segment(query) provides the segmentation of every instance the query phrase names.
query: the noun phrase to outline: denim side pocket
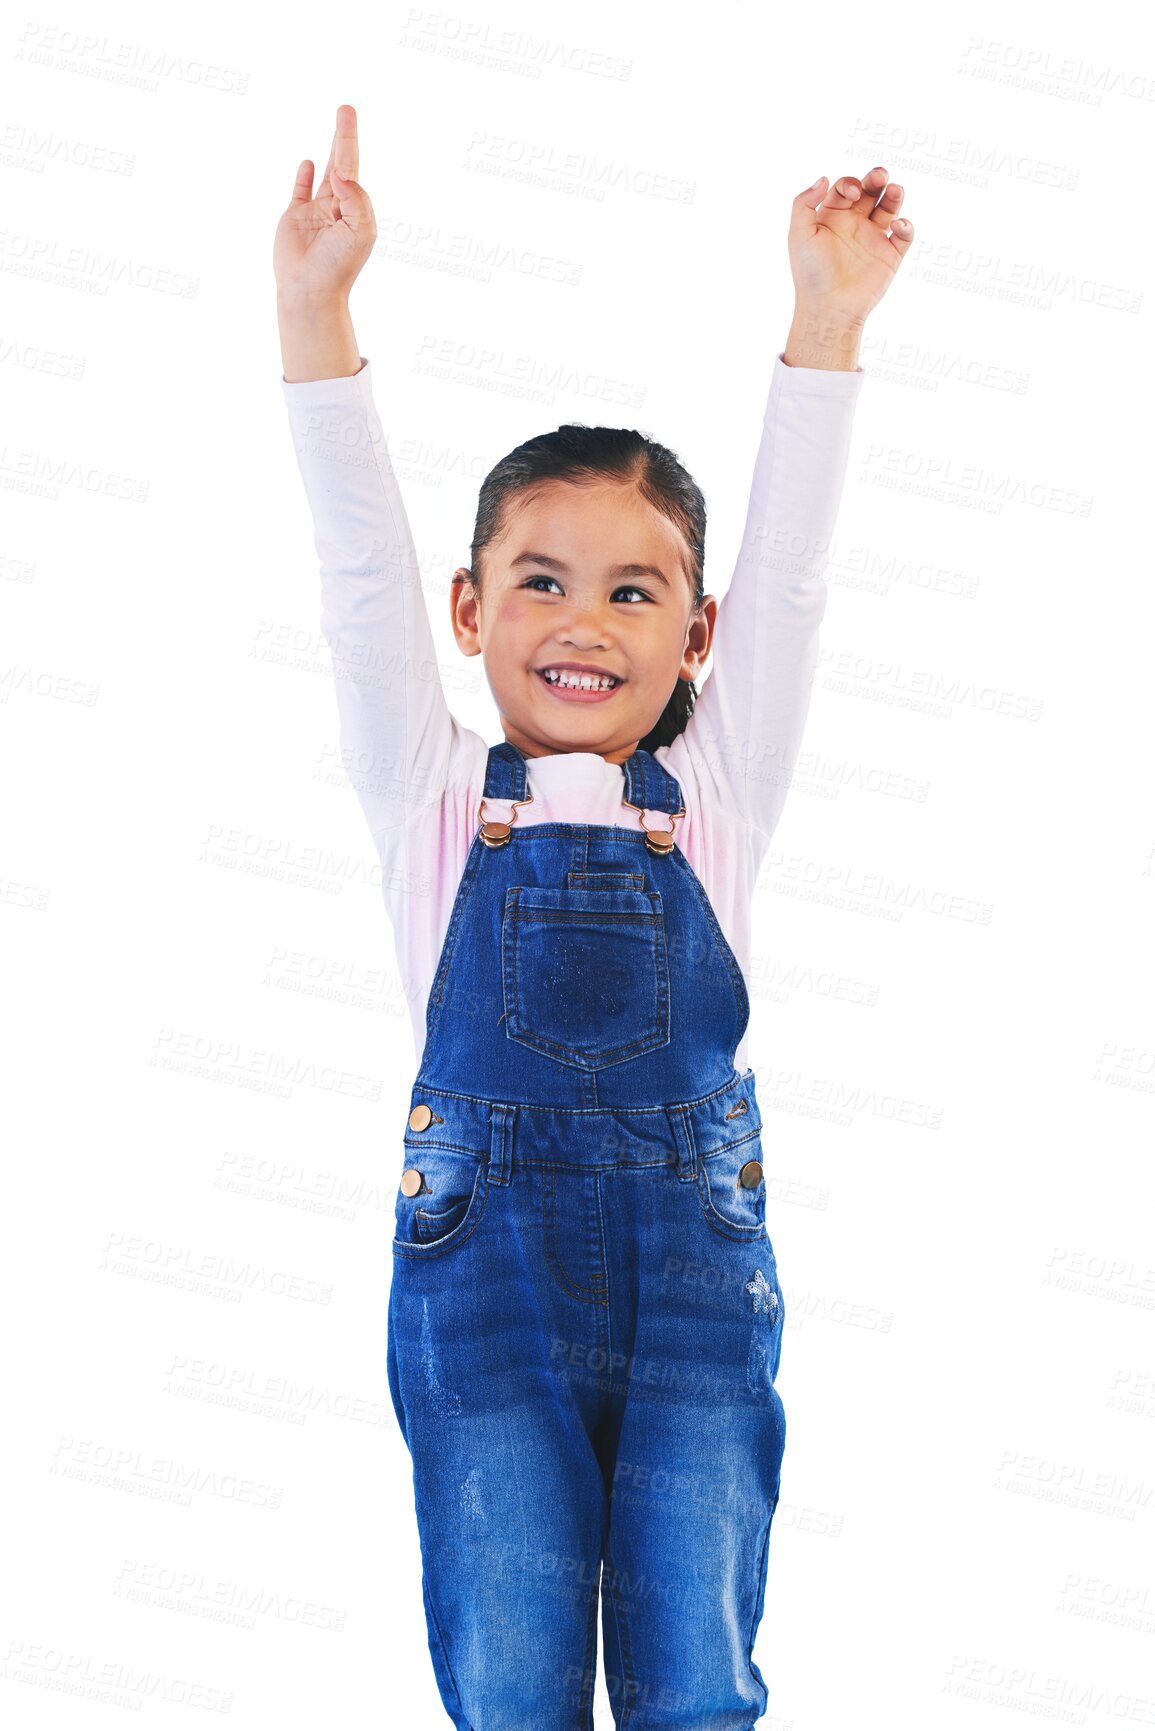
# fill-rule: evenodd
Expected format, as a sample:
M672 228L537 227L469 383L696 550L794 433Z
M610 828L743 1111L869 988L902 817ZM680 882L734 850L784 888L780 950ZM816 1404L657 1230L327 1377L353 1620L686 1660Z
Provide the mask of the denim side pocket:
M703 1215L712 1230L720 1236L732 1240L766 1240L765 1212L766 1187L761 1165L761 1144L759 1132L702 1157L699 1162L697 1187Z
M471 1237L484 1210L487 1197L486 1165L480 1156L446 1150L430 1144L419 1145L406 1139L405 1165L396 1195L393 1249L397 1255L418 1257L451 1251Z

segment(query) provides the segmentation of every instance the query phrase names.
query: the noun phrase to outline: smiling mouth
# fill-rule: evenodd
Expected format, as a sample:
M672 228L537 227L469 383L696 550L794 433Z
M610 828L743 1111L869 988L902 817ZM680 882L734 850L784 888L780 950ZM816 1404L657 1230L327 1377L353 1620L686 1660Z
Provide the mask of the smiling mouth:
M543 668L533 670L551 690L571 693L606 694L617 689L625 681L615 676L593 674L566 669Z

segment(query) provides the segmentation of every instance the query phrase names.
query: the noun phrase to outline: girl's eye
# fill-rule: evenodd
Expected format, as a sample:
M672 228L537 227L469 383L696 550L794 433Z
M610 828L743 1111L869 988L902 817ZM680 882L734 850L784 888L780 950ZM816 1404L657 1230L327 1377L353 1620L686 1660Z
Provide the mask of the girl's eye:
M539 574L526 580L522 587L531 587L540 583L552 583L557 584L557 579L544 574ZM624 592L637 594L641 596L643 600L650 600L649 594L637 587L632 585L624 585L614 592L616 597Z

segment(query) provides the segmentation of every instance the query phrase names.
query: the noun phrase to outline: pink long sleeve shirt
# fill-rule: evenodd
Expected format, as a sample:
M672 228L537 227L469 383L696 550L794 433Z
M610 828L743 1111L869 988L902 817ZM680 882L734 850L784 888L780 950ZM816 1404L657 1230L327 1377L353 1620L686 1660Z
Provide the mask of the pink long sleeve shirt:
M374 840L419 1062L424 1046L426 1006L469 847L477 831L490 741L462 725L448 707L408 522L374 402L371 366L366 358L355 377L281 384L321 562L322 630L332 651L343 760ZM751 907L757 873L779 820L804 731L826 597L824 572L846 471L853 415L865 373L791 367L775 356L738 562L718 609L711 659L686 731L654 754L680 785L687 811L675 824L675 839L703 887L749 984ZM577 751L530 758L527 768L532 803L517 808L516 824L570 822L639 827L639 814L625 806L622 768L593 752ZM509 803L490 801L485 816L507 818ZM745 1038L734 1056L739 1072L748 1066Z

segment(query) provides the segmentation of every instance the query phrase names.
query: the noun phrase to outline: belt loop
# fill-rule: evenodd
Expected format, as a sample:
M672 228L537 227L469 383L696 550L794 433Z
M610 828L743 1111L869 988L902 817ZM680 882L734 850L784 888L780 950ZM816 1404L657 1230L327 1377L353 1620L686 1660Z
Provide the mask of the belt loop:
M665 1108L672 1135L677 1151L677 1172L680 1182L695 1179L697 1170L697 1151L690 1116L685 1106L672 1105Z
M487 1176L489 1182L509 1185L512 1159L512 1141L516 1112L516 1105L493 1103L491 1107L491 1136Z

